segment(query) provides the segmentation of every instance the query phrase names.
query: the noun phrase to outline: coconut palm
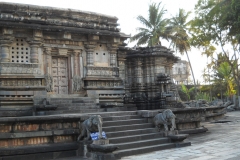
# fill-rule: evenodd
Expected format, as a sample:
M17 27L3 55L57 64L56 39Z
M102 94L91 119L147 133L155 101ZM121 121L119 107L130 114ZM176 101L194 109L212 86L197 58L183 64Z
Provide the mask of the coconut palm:
M183 9L179 9L179 13L175 16L172 17L169 22L169 27L171 35L172 36L169 36L171 40L170 46L171 46L182 55L185 53L187 56L191 71L192 76L193 78L195 89L196 94L197 94L196 85L195 79L191 63L188 54L188 50L189 52L191 48L189 40L190 39L187 33L189 28L188 27L190 23L191 22L187 22L187 20L191 12L185 12L185 10Z
M157 4L156 3L152 3L149 7L149 16L148 18L144 18L144 17L140 15L136 18L146 27L141 27L137 28L138 33L131 38L131 41L136 41L137 39L137 45L142 45L147 44L148 46L152 46L157 44L160 43L161 45L159 38L167 39L168 37L167 30L166 30L168 23L168 19L164 19L165 10L164 7L161 7L161 2Z

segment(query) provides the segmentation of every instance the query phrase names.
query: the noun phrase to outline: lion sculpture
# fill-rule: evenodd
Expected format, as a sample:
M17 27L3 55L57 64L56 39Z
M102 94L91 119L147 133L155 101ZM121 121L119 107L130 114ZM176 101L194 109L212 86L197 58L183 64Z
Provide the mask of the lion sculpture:
M169 122L171 122L171 126L172 126L170 129L171 131L175 129L176 127L175 120L175 116L171 110L170 109L166 109L168 110L165 110L161 113L157 114L153 119L153 120L155 127L160 129L163 124L164 127L166 132L167 131L169 130L168 127Z
M102 117L99 115L93 115L91 116L81 124L80 131L81 134L79 135L77 140L79 141L84 139L85 140L91 140L91 138L90 134L94 132L99 132L99 137L97 138L102 139Z

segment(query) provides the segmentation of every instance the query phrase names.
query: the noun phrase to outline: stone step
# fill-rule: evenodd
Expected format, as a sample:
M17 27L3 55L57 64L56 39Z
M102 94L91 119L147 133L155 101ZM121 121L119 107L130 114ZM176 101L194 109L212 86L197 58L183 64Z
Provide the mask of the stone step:
M132 135L131 136L117 137L109 138L111 144L112 143L114 144L119 143L132 142L136 141L145 140L149 139L162 138L162 137L163 136L158 133L148 133L148 134Z
M135 115L136 116L137 115L137 111L119 111L115 112L108 112L94 113L90 113L89 116L92 115L97 115L95 114L102 115L100 116L104 118L103 119L106 117L119 116L124 116L122 115L127 116L128 116L132 115L130 116Z
M62 106L56 105L58 106L57 109L58 110L78 110L81 109L79 110L88 109L100 109L100 107L96 105L80 105L82 104L76 105L70 104L68 105L60 105Z
M142 123L144 124L139 124L125 125L117 126L103 127L103 131L107 132L105 133L110 132L115 132L113 131L117 132L125 130L141 129L145 128L149 128L153 127L153 124L151 123Z
M107 127L121 125L127 125L136 124L140 124L147 123L147 119L131 119L129 120L124 120L110 121L104 121L103 123L103 127Z
M147 146L149 146L163 144L169 143L171 141L170 139L166 137L161 137L163 138L150 139L146 140L142 140L133 142L119 143L115 144L119 147L119 150L123 150L127 149L136 148Z
M142 119L140 116L136 115L125 115L123 116L117 116L103 117L103 122L108 121L112 121L123 120L138 119Z
M142 129L128 130L116 132L108 132L106 133L108 138L121 137L126 136L139 135L144 134L157 133L157 130L154 128L146 128Z
M134 155L138 154L142 154L150 152L157 151L165 149L175 148L177 146L173 143L167 143L165 144L161 144L149 146L140 147L136 148L127 149L123 150L119 150L114 152L116 157L119 158L126 156Z

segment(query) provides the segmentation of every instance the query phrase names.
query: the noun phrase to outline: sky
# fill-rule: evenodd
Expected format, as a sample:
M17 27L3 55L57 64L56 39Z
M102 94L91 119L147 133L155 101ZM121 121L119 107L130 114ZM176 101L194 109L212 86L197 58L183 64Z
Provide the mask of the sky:
M132 35L136 34L136 28L142 26L136 19L137 15L141 15L148 18L148 6L153 2L157 3L161 1L160 0L4 0L0 2L8 2L29 4L45 6L64 8L68 8L99 13L108 15L115 16L119 19L118 22L120 24L121 32ZM167 11L166 18L169 18L177 13L179 8L183 8L187 11L191 11L193 17L194 11L194 7L198 0L161 0L162 4ZM203 70L207 63L207 59L205 56L201 56L201 51L193 48L189 53L189 55L192 65L196 80L202 81L202 77L201 77ZM187 60L186 55L182 56L178 53L174 53L183 60ZM162 46L163 45L167 47L170 45L166 42L162 42ZM134 46L134 42L127 45L130 47Z

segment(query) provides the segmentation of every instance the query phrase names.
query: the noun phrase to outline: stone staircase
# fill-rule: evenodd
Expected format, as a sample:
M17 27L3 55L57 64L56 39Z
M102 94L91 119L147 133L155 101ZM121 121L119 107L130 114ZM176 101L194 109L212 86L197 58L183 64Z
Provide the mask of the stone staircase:
M192 144L189 142L173 143L170 138L166 137L163 137L163 135L156 131L156 130L152 123L148 123L147 120L135 114L131 114L133 115L121 115L117 116L103 117L103 129L106 133L110 143L119 146L119 149L116 151L114 153L117 158L138 154L143 154L149 152L178 147L188 146Z

